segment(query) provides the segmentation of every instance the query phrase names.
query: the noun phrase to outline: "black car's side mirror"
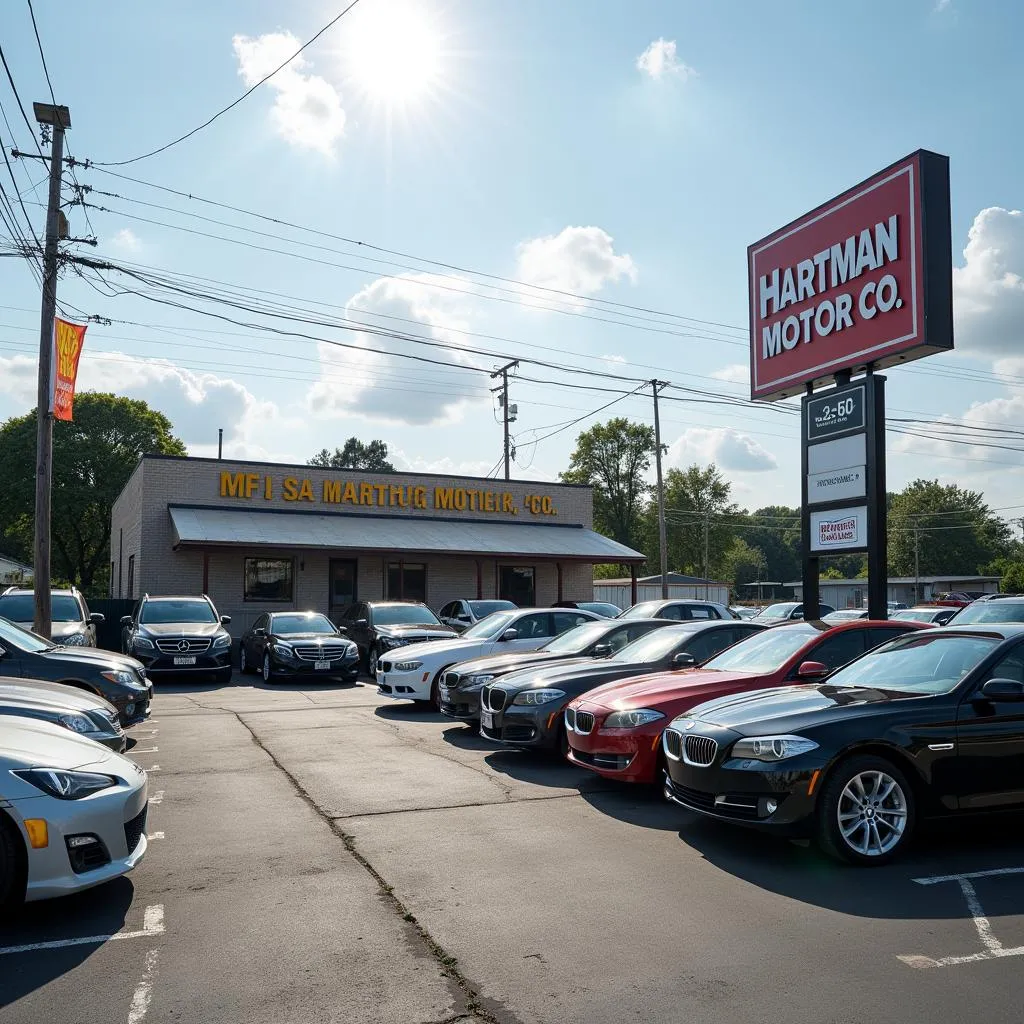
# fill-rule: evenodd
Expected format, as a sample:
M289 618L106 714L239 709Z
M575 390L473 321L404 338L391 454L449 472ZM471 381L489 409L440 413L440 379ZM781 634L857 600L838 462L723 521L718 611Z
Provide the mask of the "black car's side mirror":
M352 624L356 627L363 628L368 626L368 620L364 618L355 620Z
M673 657L672 662L674 667L679 668L694 667L697 663L696 659L690 652L679 652Z
M220 623L225 626L231 623L231 615L220 615Z
M120 618L120 625L127 627L132 624L132 618L129 614Z
M981 693L984 698L993 701L1006 701L1019 702L1024 701L1024 682L1007 678L994 678L989 680L982 686Z
M265 637L267 634L266 629L262 627L258 627L253 630L253 637Z
M94 612L90 614L90 622L97 625L101 624L105 622L105 615L101 613Z
M593 649L592 655L596 658L601 658L609 656L611 653L611 646L606 643L598 643Z

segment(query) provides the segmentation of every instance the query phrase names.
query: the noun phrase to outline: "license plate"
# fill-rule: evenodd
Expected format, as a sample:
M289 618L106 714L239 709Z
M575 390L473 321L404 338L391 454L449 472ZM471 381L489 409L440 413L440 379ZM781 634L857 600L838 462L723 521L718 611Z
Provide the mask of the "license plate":
M331 661L315 661L314 664L314 670L326 670L330 669L331 665Z
M481 709L480 716L481 726L489 729L493 728L494 723L493 720L493 714L489 711Z
M196 656L175 656L173 660L174 665L178 666L179 665L183 666L188 665L195 665L197 660Z

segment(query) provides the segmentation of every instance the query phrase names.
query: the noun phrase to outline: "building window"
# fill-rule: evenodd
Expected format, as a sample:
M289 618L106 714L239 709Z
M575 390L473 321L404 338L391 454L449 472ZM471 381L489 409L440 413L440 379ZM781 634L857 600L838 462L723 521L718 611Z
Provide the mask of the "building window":
M249 602L266 602L291 603L293 599L293 559L275 559L254 557L244 559L244 601Z
M535 603L535 571L533 567L508 566L500 566L499 571L499 580L498 595L499 599L509 600L520 607L532 607Z
M426 565L421 563L392 562L387 565L387 598L394 600L402 600L426 602L427 596L427 578Z
M127 598L134 598L134 580L135 554L129 556L128 560L127 581Z

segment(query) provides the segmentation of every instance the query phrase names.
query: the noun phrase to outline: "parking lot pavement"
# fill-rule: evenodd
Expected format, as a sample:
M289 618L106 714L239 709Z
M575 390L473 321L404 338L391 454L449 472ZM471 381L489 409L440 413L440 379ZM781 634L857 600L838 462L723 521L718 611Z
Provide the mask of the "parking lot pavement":
M558 761L498 749L438 715L379 700L369 688L174 687L158 693L155 735L137 737L138 761L151 769L151 834L163 833L133 877L71 900L31 908L0 932L0 947L116 933L129 936L100 943L0 954L4 1021L393 1021L410 1024L458 1020L531 1024L695 1021L707 1024L942 1021L956 1019L1020 1021L1018 975L1024 964L1024 870L1019 821L933 834L904 862L873 870L842 868L807 847L716 826L641 791L619 787Z

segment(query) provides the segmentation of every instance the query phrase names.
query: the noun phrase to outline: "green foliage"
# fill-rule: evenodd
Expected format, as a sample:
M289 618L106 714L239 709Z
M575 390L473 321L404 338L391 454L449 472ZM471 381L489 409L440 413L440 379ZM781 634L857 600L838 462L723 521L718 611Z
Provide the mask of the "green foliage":
M565 483L590 484L594 490L594 529L627 546L639 548L642 536L642 520L646 499L651 490L646 478L655 454L654 428L619 417L594 426L579 435L570 460L569 469L560 475Z
M820 578L824 579L837 580L846 578L842 572L835 566L829 566L820 573Z
M593 579L614 579L629 575L629 567L618 564L600 564L594 566Z
M308 465L320 468L385 472L393 472L396 468L387 460L388 448L386 443L378 439L373 440L365 444L355 437L350 437L345 443L343 448L335 448L333 454L325 447L310 459Z
M1024 593L1024 562L1013 562L1006 565L1002 573L1001 592L1006 593Z
M761 550L765 556L766 564L762 579L779 582L787 582L799 579L802 571L799 509L782 506L769 506L758 509L744 520L743 536L750 545Z
M744 584L755 582L763 577L767 564L764 553L758 548L750 546L742 537L735 537L723 555L716 573L721 579L729 583L734 594Z
M75 397L73 422L55 421L53 438L52 537L52 578L70 580L93 596L105 596L109 569L109 536L112 505L143 454L186 455L185 445L173 435L171 422L144 402L102 393L84 393ZM0 530L3 548L13 555L31 564L34 533L36 410L8 420L0 426Z

